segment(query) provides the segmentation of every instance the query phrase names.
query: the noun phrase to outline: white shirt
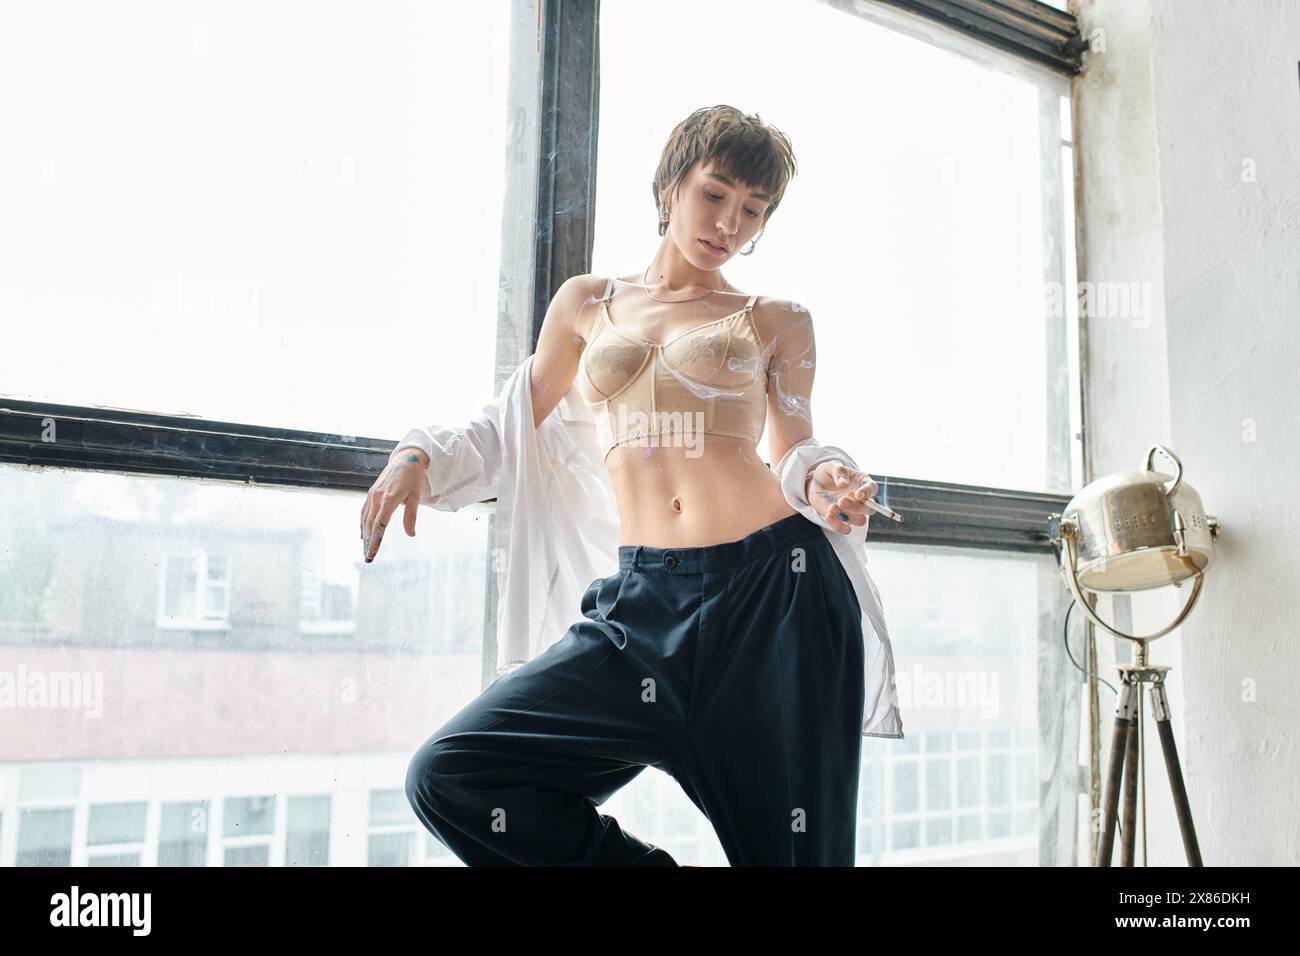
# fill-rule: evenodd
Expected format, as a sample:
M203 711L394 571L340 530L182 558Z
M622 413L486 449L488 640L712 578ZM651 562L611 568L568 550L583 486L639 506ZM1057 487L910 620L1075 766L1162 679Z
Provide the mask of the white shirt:
M497 546L501 551L498 605L498 676L533 658L564 636L570 625L582 620L579 601L592 582L617 571L620 523L617 502L597 443L595 420L574 384L540 425L534 428L530 376L533 354L526 357L477 419L460 426L429 425L412 429L393 450L390 463L404 447L419 447L429 456L428 481L420 502L451 513L486 498L496 497ZM904 738L895 685L893 656L878 591L868 571L865 545L869 522L845 535L830 529L803 495L806 476L819 462L836 459L856 469L858 465L841 449L808 438L792 447L774 469L790 506L822 527L851 580L862 611L866 694L862 722L863 736Z

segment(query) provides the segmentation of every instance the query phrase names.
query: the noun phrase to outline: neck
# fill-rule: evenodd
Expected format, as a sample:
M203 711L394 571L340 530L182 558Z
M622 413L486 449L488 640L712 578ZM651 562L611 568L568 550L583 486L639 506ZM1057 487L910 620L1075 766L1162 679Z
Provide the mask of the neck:
M706 291L725 291L729 285L718 270L698 269L683 255L669 233L662 238L659 248L644 275L644 281L648 288L661 295L687 294L693 292L702 293Z

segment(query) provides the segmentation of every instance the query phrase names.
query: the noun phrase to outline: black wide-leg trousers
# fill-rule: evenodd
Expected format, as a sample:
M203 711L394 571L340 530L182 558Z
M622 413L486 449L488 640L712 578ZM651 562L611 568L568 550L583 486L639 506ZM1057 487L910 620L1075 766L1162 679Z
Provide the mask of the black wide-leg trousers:
M419 747L409 765L405 791L419 819L443 843L468 865L678 865L666 850L638 839L596 808L649 765L669 773L712 824L731 865L853 865L865 687L861 611L853 586L821 527L796 513L729 543L689 549L620 545L618 572L593 582L580 601L583 618L543 653L496 680Z

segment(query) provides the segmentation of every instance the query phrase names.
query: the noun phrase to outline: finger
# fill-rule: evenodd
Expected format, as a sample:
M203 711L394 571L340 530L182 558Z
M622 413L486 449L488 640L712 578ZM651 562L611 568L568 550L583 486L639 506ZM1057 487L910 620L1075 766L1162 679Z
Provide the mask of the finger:
M366 559L367 563L371 562L376 554L382 541L385 529L393 512L400 502L390 499L381 499L380 508L367 539Z
M852 493L844 493L836 500L833 512L837 530L844 534L850 533L853 525L860 525L865 523L866 517L862 510L862 503L855 498Z
M864 524L866 519L862 512L862 500L856 489L861 484L858 471L841 463L836 466L836 479L837 485L835 490L839 493L835 503L836 517L840 523L837 530L845 534L850 533L852 524Z
M840 507L844 509L862 513L870 507L864 498L856 491L845 491L840 488L840 493L837 498L837 502Z
M868 515L865 511L855 510L851 504L837 509L838 514L849 524L855 526L862 526L866 524L868 519Z
M417 489L407 498L403 504L403 522L404 528L408 536L414 537L416 532L416 521L420 499L420 494Z
M361 546L363 559L367 557L369 540L372 530L374 517L377 511L375 504L378 492L372 487L366 497L366 503L363 509L363 513L361 533Z
M866 525L870 512L868 506L854 498L850 497L841 502L837 508L838 513L849 523L856 526Z
M849 469L850 482L849 487L849 492L863 500L875 493L876 484L869 474L855 469Z
M367 494L363 512L361 535L362 539L361 543L363 558L369 560L371 538L375 530L375 522L379 517L382 505L383 497L384 478L389 470L387 466L372 486Z
M371 563L378 551L387 522L386 523L381 516L376 521L367 536L364 554L366 563Z
M861 497L868 497L874 490L874 486L869 475L857 469L845 465L843 473L847 479L846 484L841 486L847 493ZM863 490L867 491L865 495L859 495Z
M837 488L851 488L855 471L842 462L835 461L831 463L830 473Z

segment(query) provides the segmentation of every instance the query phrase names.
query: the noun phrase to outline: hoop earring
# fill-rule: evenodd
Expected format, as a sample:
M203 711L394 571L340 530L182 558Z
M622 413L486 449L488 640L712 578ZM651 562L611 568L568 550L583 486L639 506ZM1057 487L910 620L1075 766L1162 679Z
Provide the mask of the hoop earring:
M748 252L741 250L738 254L747 256L752 254L758 240L766 229L764 225L764 230L760 230L760 234L750 241L750 248Z

